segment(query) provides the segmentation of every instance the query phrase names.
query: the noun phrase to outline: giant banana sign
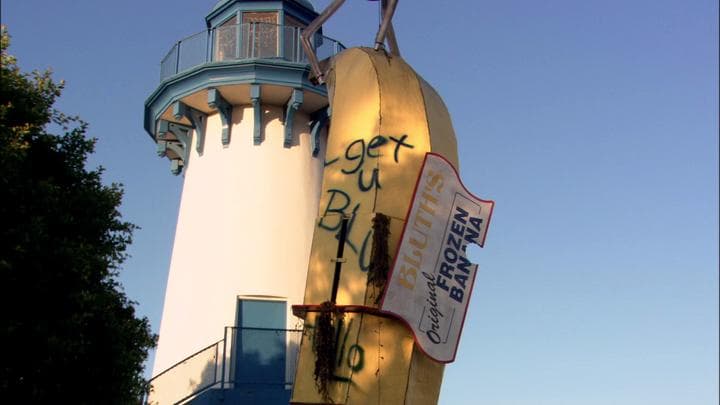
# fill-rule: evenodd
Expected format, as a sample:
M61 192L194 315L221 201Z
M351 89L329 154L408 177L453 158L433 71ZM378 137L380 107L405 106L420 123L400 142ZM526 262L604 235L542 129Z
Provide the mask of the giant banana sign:
M308 270L304 305L295 307L295 313L306 319L291 402L299 404L434 404L438 400L444 365L430 358L415 342L413 331L403 322L388 315L379 308L388 274L377 277L379 262L392 263L412 200L419 174L427 153L432 152L441 156L453 166L458 167L456 140L447 109L437 93L398 56L368 48L351 48L335 56L326 74L331 112L321 199Z

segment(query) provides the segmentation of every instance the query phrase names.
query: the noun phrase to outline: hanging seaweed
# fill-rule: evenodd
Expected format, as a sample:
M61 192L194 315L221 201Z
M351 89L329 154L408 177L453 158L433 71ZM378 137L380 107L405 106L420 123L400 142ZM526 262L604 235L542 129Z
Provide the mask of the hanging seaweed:
M314 335L313 348L316 356L314 374L316 386L324 401L328 403L333 403L329 390L329 385L333 378L335 365L335 358L337 350L336 330L337 324L342 320L343 315L333 302L327 301L320 305L320 311L317 318Z
M379 292L376 297L376 303L382 295L383 290L387 280L390 265L389 246L389 240L390 230L389 232L390 217L380 213L376 213L373 219L373 237L370 263L368 273L368 283L377 288Z

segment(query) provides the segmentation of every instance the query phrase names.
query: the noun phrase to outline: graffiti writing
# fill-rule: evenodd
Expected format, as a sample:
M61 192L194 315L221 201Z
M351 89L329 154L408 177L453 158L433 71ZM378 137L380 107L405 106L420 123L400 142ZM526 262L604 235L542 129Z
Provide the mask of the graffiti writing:
M370 243L372 230L359 237L352 232L357 213L361 207L361 203L353 201L352 196L356 190L362 193L382 189L381 175L379 162L383 149L392 148L393 163L400 164L402 150L415 148L408 140L408 135L404 134L398 137L377 135L367 141L361 138L350 142L342 155L325 161L325 167L356 179L356 186L349 190L336 187L327 190L328 196L327 202L318 225L322 229L336 233L335 237L339 240L339 232L341 225L342 217L349 217L347 232L346 243L357 257L359 268L365 272L369 267Z

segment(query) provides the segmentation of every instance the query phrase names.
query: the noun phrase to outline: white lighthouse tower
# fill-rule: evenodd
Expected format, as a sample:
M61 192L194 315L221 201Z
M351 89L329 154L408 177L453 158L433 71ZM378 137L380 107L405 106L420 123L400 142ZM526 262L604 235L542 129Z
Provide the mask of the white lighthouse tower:
M308 0L220 0L206 17L207 29L177 42L161 63L161 83L145 102L145 129L157 144L159 155L169 158L172 172L184 177L183 188L152 380L148 403L288 403L300 333L290 307L303 301L307 267L322 178L326 122L328 118L326 90L308 80L309 69L300 43L300 32L317 14ZM338 52L343 46L318 34L314 42L321 57Z

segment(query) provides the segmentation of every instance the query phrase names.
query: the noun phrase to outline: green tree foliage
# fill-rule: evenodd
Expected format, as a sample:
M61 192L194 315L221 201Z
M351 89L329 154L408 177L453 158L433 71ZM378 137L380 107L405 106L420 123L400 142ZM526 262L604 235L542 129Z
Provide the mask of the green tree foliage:
M93 152L95 140L86 138L87 124L76 117L68 117L52 108L63 87L63 83L54 83L49 71L23 74L7 51L9 37L3 27L1 44L2 58L0 85L0 297L0 346L0 397L12 403L128 404L137 402L146 386L143 376L143 363L156 338L150 331L148 319L136 317L133 302L128 300L116 278L135 226L122 220L118 209L123 191L117 183L107 187L101 183L102 168L90 171L85 168L87 155ZM55 127L61 135L49 133Z

